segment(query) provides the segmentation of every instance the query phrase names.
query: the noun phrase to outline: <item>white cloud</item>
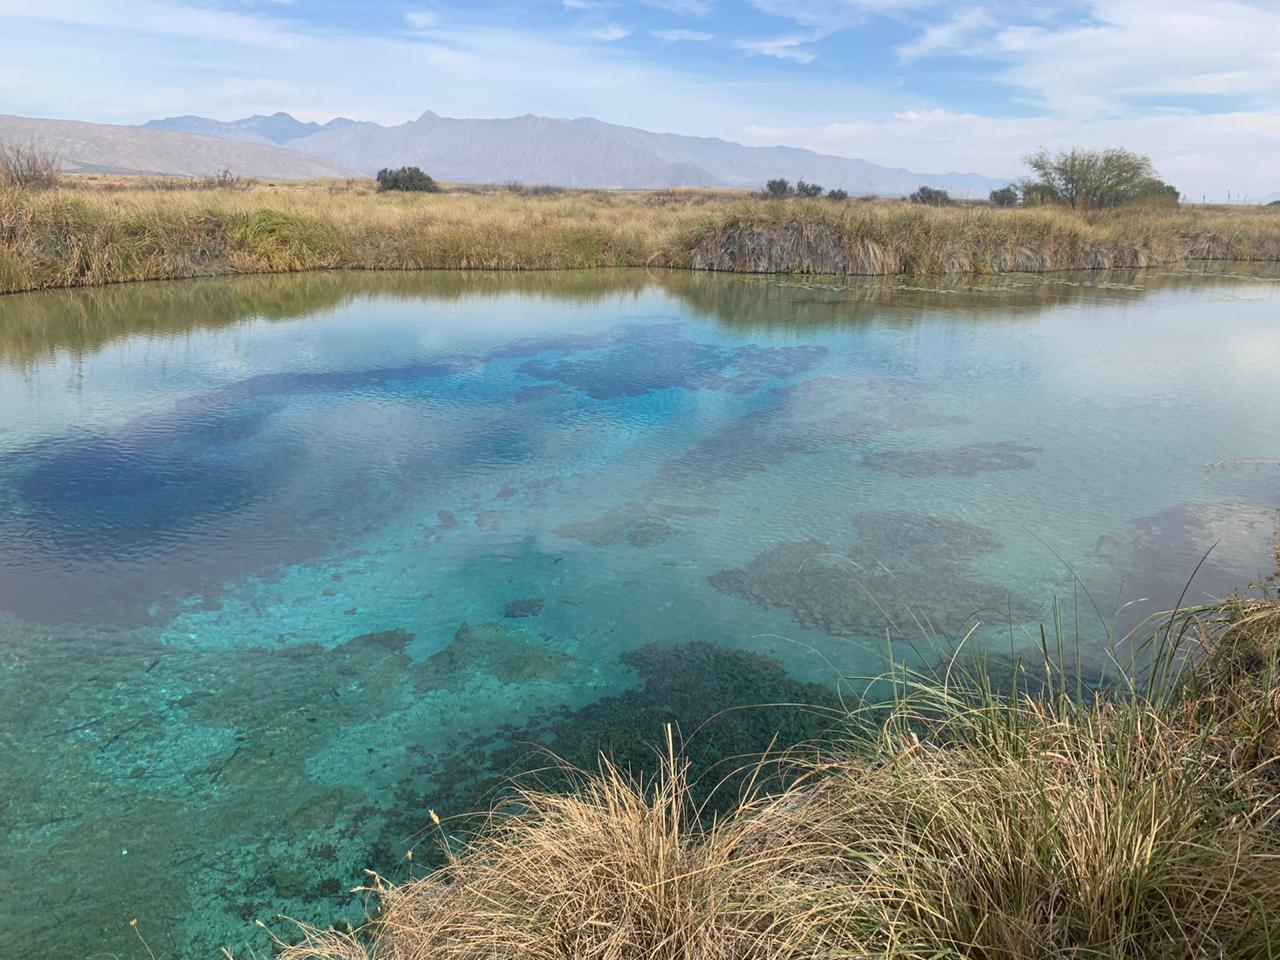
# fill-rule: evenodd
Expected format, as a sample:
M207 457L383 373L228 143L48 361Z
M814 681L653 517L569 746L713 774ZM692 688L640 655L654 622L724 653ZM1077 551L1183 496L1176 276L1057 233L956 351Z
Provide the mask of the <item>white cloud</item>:
M20 0L0 0L0 14L10 18L23 18L105 30L121 29L159 36L174 36L278 49L297 49L308 45L308 36L285 21L257 14L231 12L208 7L194 7L167 0ZM12 19L4 23L12 44L14 23Z
M778 37L752 40L742 39L735 42L734 46L750 55L767 56L807 64L816 59L816 53L805 46L821 38L821 35L788 35Z
M899 53L903 60L911 60L926 56L962 50L974 42L976 35L989 32L994 22L984 8L964 8L946 21L929 26L913 41L899 48Z
M1280 96L1280 4L1244 2L1240 0L1089 0L1086 18L1074 18L1064 26L1015 23L990 35L963 12L950 21L928 28L900 53L913 59L944 52L984 57L998 64L992 78L1025 91L1031 102L1053 113L1081 116L1118 115L1163 98L1174 103L1210 96L1273 98Z
M453 117L512 116L530 112L554 116L589 116L642 127L693 134L731 136L762 115L785 117L795 92L744 76L695 72L655 61L642 50L594 41L580 33L438 25L427 33L378 34L329 28L303 29L296 22L272 19L263 11L192 23L182 0L0 0L0 110L17 114L136 124L153 117L192 113L228 119L285 109L304 120L326 120L337 115L397 124L430 109ZM817 123L822 117L807 111L796 118ZM850 85L846 97L860 96Z
M711 12L713 4L710 0L641 0L645 5L668 12L683 16L706 17Z
M655 30L652 35L659 40L666 42L706 42L714 39L714 35L707 32L695 31L684 29Z
M602 42L613 42L624 38L630 35L630 30L615 23L610 23L603 26L586 30L585 35L591 39Z
M428 11L406 11L404 15L406 21L412 29L422 31L428 30L435 26L437 21L437 16L434 12Z
M801 25L817 27L831 31L842 30L866 21L869 17L895 15L939 5L944 0L748 0L752 6L764 13L793 21Z
M1088 121L1057 117L993 117L939 109L903 111L873 120L857 120L804 127L748 126L746 140L758 145L788 144L840 155L864 157L880 163L906 166L922 172L974 171L993 176L1016 176L1022 174L1021 157L1040 146L1052 148L1071 145L1093 148L1120 145L1151 155L1159 172L1192 198L1225 199L1227 193L1259 197L1274 189L1274 158L1280 155L1280 109L1203 114L1177 113Z

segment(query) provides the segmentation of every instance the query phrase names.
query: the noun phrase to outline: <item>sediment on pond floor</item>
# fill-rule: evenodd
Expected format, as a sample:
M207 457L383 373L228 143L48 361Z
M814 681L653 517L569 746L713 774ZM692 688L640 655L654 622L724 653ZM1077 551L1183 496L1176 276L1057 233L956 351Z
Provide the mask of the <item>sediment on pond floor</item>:
M395 883L372 877L377 912L362 930L294 930L279 944L284 960L363 960L389 958L761 958L836 956L915 958L1253 958L1277 955L1280 926L1280 602L1269 596L1180 612L1154 627L1137 666L1087 676L1074 669L1072 654L1050 652L1037 664L947 658L935 675L894 671L886 678L896 695L880 706L836 714L822 742L772 762L788 771L786 788L747 790L718 818L702 817L676 744L669 735L658 774L644 781L606 762L556 792L525 785L467 842L438 825L447 860L436 872Z
M934 208L894 201L769 200L738 193L694 190L643 192L567 191L533 194L486 190L432 194L376 194L335 185L292 188L265 186L244 190L91 189L72 187L46 192L0 191L0 293L151 279L335 269L531 270L653 266L730 272L859 275L998 273L1147 266L1197 260L1280 260L1280 210L1248 207L1143 206L1079 212L1063 208L998 209L976 205Z

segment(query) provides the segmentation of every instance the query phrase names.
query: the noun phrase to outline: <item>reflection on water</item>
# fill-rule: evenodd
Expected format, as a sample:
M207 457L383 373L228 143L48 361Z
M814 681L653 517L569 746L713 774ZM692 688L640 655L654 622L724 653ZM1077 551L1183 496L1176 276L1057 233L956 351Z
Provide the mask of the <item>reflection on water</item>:
M365 866L404 876L404 852L423 839L427 808L455 815L486 804L504 772L543 765L535 745L584 764L601 748L643 767L663 722L678 722L701 769L820 731L819 716L797 709L722 711L746 703L833 703L879 669L886 633L900 639L899 658L930 657L922 634L944 641L976 627L975 643L1022 646L1057 595L1079 610L1083 641L1099 651L1115 609L1133 599L1119 623L1173 601L1208 550L1189 595L1195 599L1265 575L1272 553L1280 473L1231 463L1274 456L1273 374L1280 357L1276 266L1219 266L1171 271L863 281L627 271L560 274L358 273L222 279L8 296L0 300L0 741L6 749L0 811L8 830L0 870L0 920L20 955L136 954L128 919L137 915L157 952L190 957L265 947L256 918L359 919L364 905L349 893Z

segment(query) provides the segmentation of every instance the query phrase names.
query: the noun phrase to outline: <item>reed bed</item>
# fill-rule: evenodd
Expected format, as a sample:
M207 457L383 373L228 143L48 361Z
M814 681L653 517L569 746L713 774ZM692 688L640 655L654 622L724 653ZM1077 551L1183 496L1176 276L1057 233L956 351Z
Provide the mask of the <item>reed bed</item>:
M283 960L468 960L521 957L539 960L851 957L903 960L1148 960L1180 958L1265 958L1280 955L1280 710L1280 603L1234 599L1218 608L1189 611L1169 620L1141 659L1148 666L1088 680L1068 669L1068 657L1048 654L1035 670L1015 666L1003 684L982 660L963 667L950 660L940 678L895 670L887 678L896 692L890 703L841 717L834 738L784 762L794 776L786 789L745 795L729 816L710 820L696 807L669 733L661 772L646 783L605 762L566 793L525 789L435 873L396 884L374 877L370 887L381 907L365 929L340 932L303 928L300 943L280 945Z
M360 181L294 186L263 184L232 188L170 190L105 180L100 183L64 178L69 186L46 191L0 190L0 292L167 278L334 269L571 269L595 267L656 266L746 272L827 273L856 275L989 273L1168 264L1190 259L1280 260L1280 211L1262 208L1135 208L1079 214L1060 209L929 208L888 201L766 200L735 192L688 190L648 192L554 191L455 188L441 194L375 194Z

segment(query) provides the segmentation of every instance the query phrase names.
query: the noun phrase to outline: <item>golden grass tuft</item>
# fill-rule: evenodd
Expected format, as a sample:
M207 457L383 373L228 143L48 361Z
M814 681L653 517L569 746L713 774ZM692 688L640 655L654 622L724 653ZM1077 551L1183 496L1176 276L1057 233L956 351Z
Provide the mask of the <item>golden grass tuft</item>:
M1050 663L1045 678L997 693L981 663L938 682L899 671L891 677L898 693L892 704L848 717L847 736L793 761L794 784L771 795L747 796L732 814L708 824L691 805L685 773L670 745L661 776L640 784L608 763L566 794L519 790L513 804L435 874L400 884L374 883L382 907L366 929L349 935L305 929L302 944L281 947L282 960L437 960L525 957L541 960L849 957L998 960L1262 958L1280 955L1280 835L1275 781L1280 603L1234 601L1180 620L1203 648L1196 658L1159 654L1143 685L1123 676L1103 693L1088 694Z
M770 201L731 191L681 190L646 192L512 190L456 187L442 194L376 194L366 181L247 185L210 189L162 189L152 181L67 177L59 190L0 189L0 292L165 278L332 269L570 269L600 267L655 266L747 272L826 273L858 275L984 273L1143 266L1195 259L1280 260L1280 211L1265 208L1137 207L1085 213L1046 208L1000 210L978 205L936 209L899 202Z

